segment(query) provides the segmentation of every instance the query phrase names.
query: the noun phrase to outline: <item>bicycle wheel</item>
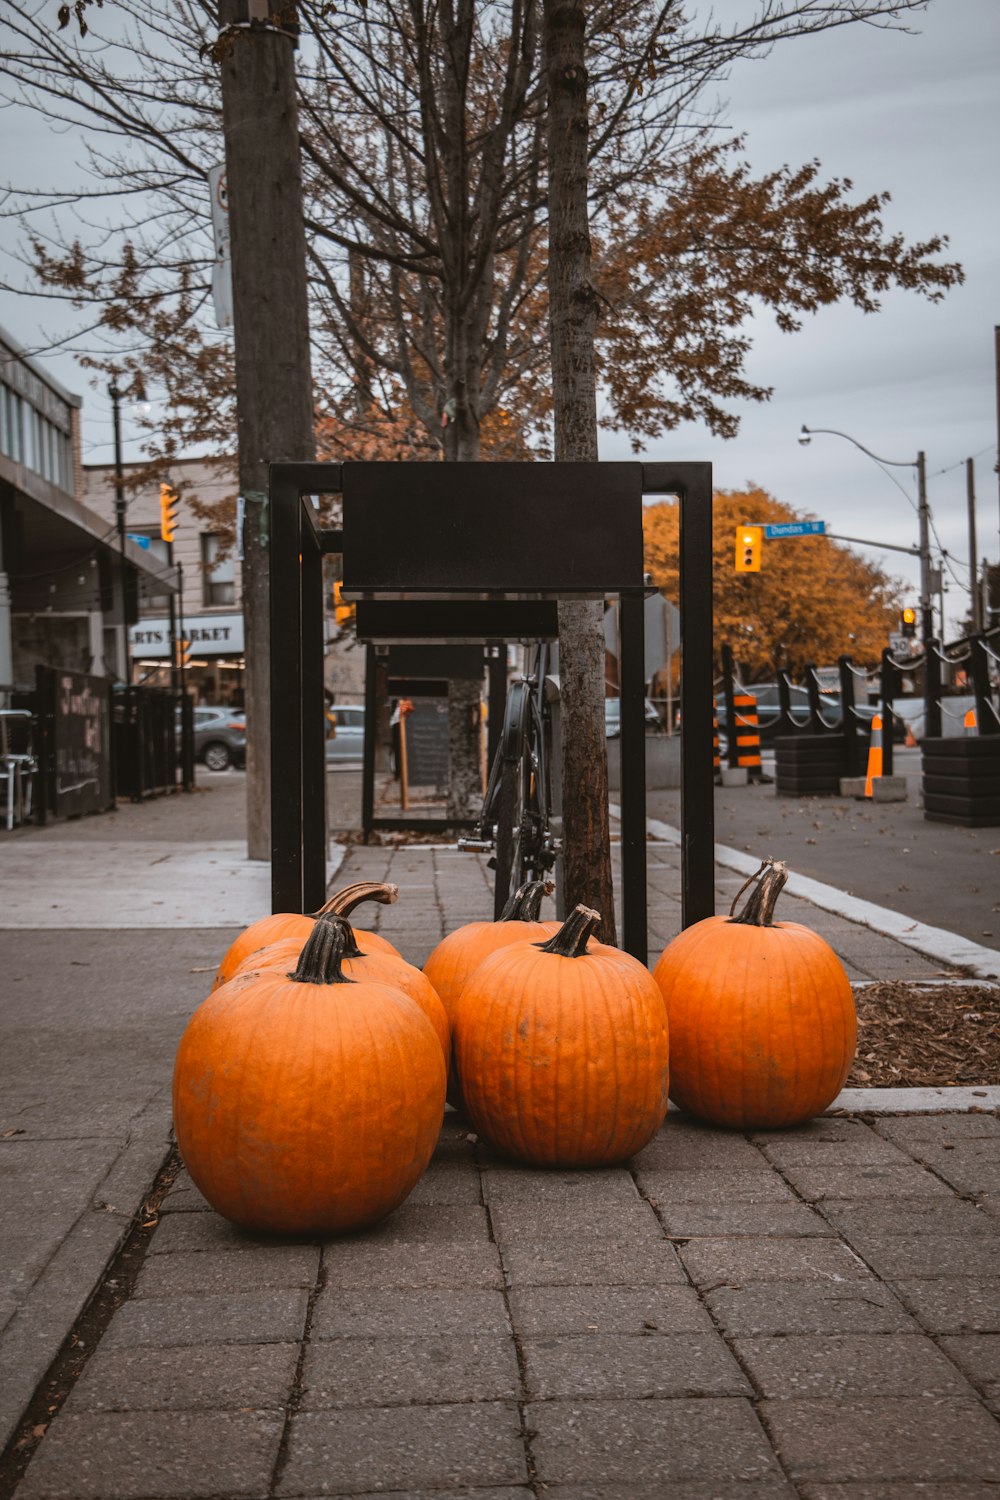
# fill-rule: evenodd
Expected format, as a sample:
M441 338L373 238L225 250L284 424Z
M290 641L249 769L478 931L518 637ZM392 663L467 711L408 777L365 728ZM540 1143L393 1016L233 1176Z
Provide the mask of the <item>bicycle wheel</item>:
M530 757L527 732L530 716L530 703L524 683L513 684L509 693L500 749L500 780L497 792L494 830L495 850L495 920L499 917L510 895L524 882L524 837L531 784Z

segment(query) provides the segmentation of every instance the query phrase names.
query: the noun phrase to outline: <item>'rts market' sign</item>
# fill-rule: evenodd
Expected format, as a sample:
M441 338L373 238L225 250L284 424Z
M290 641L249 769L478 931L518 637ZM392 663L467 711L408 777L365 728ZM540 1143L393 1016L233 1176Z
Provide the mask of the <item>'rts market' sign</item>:
M180 635L190 642L189 655L203 658L241 656L244 650L243 616L237 613L205 616L185 617ZM132 655L135 660L170 659L169 619L151 618L138 621L129 631Z

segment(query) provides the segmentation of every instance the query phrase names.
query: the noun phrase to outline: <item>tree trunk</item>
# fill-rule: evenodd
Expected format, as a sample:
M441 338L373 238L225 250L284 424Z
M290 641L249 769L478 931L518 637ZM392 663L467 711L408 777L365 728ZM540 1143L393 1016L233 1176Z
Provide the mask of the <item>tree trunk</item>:
M588 131L584 0L544 0L543 18L548 97L547 127L549 234L548 279L556 461L597 461L598 455L595 346L597 303L592 287L588 203ZM581 902L602 912L601 940L616 943L608 806L608 780L604 709L604 647L602 602L561 602L559 608L559 662L563 732L562 783L565 897L567 908Z
M303 209L293 39L273 25L256 24L233 32L221 65L221 77L233 284L239 486L246 503L242 572L248 738L246 778L248 857L263 860L271 858L270 808L269 577L267 495L269 462L280 459L306 461L315 457ZM243 8L237 0L219 0L220 28L239 22Z

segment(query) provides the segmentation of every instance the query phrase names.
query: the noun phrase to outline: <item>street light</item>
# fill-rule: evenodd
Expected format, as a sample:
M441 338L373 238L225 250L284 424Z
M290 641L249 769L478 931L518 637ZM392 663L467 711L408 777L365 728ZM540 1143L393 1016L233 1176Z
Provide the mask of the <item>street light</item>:
M808 446L814 434L834 435L845 439L881 466L916 468L918 484L919 555L920 559L920 601L922 634L925 644L933 638L933 623L931 610L929 518L929 509L927 500L925 455L923 451L918 452L915 460L887 460L878 456L850 435L835 429L810 429L803 423L798 438L799 445Z

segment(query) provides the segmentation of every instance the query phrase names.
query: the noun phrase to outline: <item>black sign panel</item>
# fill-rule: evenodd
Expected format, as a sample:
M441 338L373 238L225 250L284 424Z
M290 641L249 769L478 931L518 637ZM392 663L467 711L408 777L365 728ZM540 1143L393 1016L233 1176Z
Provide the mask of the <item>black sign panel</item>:
M395 642L415 641L432 642L499 642L555 639L558 635L558 601L545 599L519 600L498 599L480 600L396 600L364 599L357 602L356 629L359 640Z
M443 791L447 789L449 778L449 716L447 699L415 701L412 713L406 715L406 738L408 779L411 786L434 787Z
M391 645L387 654L389 676L396 677L475 681L482 678L484 669L484 654L481 646L467 645Z
M105 810L113 801L111 785L110 712L106 679L58 669L51 674L50 685L53 719L54 811L57 816L73 816Z

